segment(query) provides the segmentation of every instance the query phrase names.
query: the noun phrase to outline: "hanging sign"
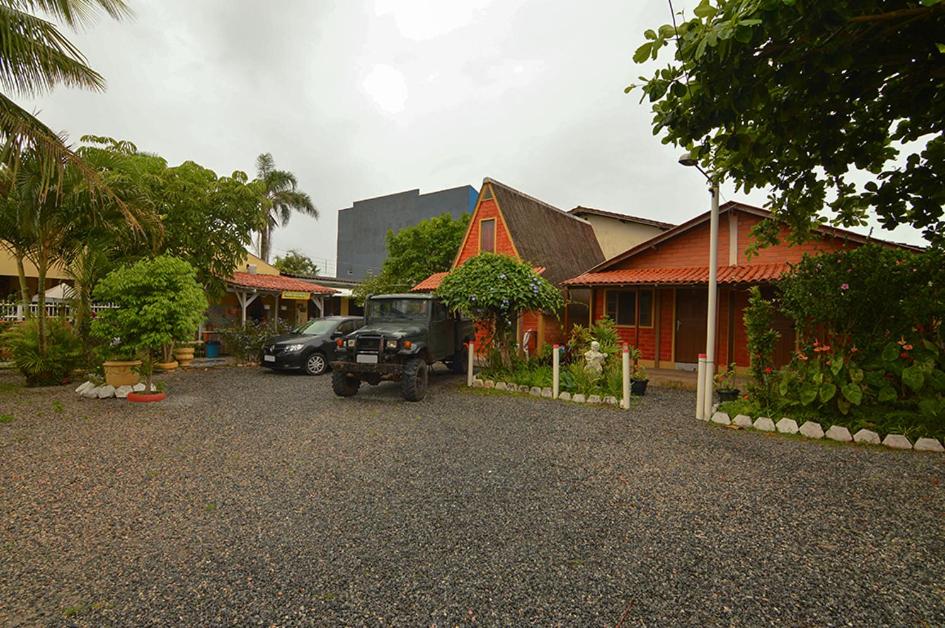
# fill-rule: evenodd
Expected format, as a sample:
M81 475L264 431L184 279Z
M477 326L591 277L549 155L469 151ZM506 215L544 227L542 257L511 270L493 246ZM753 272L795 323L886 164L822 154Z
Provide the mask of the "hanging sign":
M282 291L281 298L291 300L308 300L310 297L310 293L302 291Z

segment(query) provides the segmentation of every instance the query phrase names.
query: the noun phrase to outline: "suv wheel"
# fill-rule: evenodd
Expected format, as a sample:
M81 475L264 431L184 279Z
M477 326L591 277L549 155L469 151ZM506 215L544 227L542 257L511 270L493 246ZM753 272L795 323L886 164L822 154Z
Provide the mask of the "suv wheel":
M307 357L304 368L305 372L309 375L314 376L322 375L327 369L327 362L324 355L321 353L316 351Z
M341 397L350 397L356 394L360 386L360 379L349 375L343 372L335 370L332 374L332 387L335 394Z
M425 396L428 383L428 366L424 360L420 358L414 358L407 362L404 367L402 379L402 395L405 400L410 401L421 401Z

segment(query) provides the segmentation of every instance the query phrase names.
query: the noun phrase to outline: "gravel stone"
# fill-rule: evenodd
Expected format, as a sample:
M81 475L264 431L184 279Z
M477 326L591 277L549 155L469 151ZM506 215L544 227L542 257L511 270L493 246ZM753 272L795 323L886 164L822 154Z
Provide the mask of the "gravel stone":
M133 386L124 385L116 388L115 391L115 397L123 399L127 398L128 394L133 391Z
M571 393L564 391L563 391L559 393L559 397L558 397L560 400L569 401L571 400Z
M917 439L916 443L914 444L914 448L916 451L935 452L945 452L945 449L936 438L922 437Z
M846 427L833 425L827 430L825 435L829 439L840 442L852 442L853 438Z
M710 427L693 421L694 393L653 386L626 412L572 404L549 405L526 395L484 395L437 364L424 402L405 403L395 382L362 387L352 399L333 396L330 378L268 372L261 368L218 367L160 374L169 398L156 404L89 403L75 395L73 386L25 390L15 372L0 372L0 412L16 418L0 426L0 626L428 625L695 626L858 626L945 625L945 525L945 466L941 455L896 455L880 448L818 447L802 441Z
M895 449L910 450L913 448L912 443L904 435L896 434L889 434L883 439L882 444L887 447Z
M477 388L482 388L484 385L483 379L475 378L472 383L472 387Z
M586 398L584 394L577 393L572 396L572 401L578 403L585 403L586 399Z
M490 380L486 379L488 380L484 380L483 384L484 388L490 389L495 388L495 382L494 380Z
M115 387L107 384L97 387L97 395L99 399L112 398L115 396Z
M754 421L754 428L757 430L767 432L772 432L776 431L776 427L772 419L767 417L760 417Z
M495 383L495 389L498 390L503 390L503 391L508 389L508 385L504 381L500 381Z
M819 423L811 421L805 421L798 431L802 435L808 438L815 439L822 439L824 436L824 431Z
M743 428L751 428L753 424L752 419L749 415L739 414L734 418L732 422L736 425Z
M874 431L866 429L861 429L853 435L854 441L861 444L870 444L877 445L881 444L881 440L879 434Z
M776 423L776 428L779 433L792 434L798 433L799 429L797 423L792 419L787 418L783 418Z
M533 386L528 391L530 395L540 397L542 393L542 389L540 387L534 386Z
M587 396L587 403L592 404L598 404L602 403L602 399L599 395L595 394L594 394Z
M617 405L619 404L619 400L614 396L606 396L603 398L603 402L610 405Z
M86 391L90 389L95 387L94 383L90 381L86 381L78 386L75 390L76 394L82 395Z
M544 398L553 398L553 392L552 388L548 387L542 388L541 395Z
M728 414L723 412L715 412L711 418L711 422L716 423L722 425L730 425L731 421Z
M82 394L81 392L81 397L88 399L97 399L99 392L99 386L95 386L86 389Z

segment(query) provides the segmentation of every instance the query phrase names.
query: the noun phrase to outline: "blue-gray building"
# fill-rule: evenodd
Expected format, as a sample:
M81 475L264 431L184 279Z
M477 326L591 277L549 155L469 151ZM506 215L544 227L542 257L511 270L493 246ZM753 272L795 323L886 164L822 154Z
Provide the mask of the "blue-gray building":
M340 210L338 214L337 259L337 278L360 280L378 272L386 257L386 234L389 229L395 232L418 223L422 220L449 212L454 218L474 210L478 191L469 185L423 194L417 189L370 199L355 201L352 207Z

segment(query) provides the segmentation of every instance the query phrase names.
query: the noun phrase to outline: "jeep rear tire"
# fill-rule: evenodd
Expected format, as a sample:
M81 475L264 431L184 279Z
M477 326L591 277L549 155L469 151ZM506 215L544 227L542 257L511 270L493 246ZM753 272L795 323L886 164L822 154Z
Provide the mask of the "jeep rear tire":
M424 360L420 358L413 358L404 365L401 384L403 398L408 401L421 401L425 396L428 383L428 374L429 370L428 366Z
M350 397L356 394L360 386L361 382L359 378L351 376L341 371L336 370L332 372L332 387L335 394L341 397Z

